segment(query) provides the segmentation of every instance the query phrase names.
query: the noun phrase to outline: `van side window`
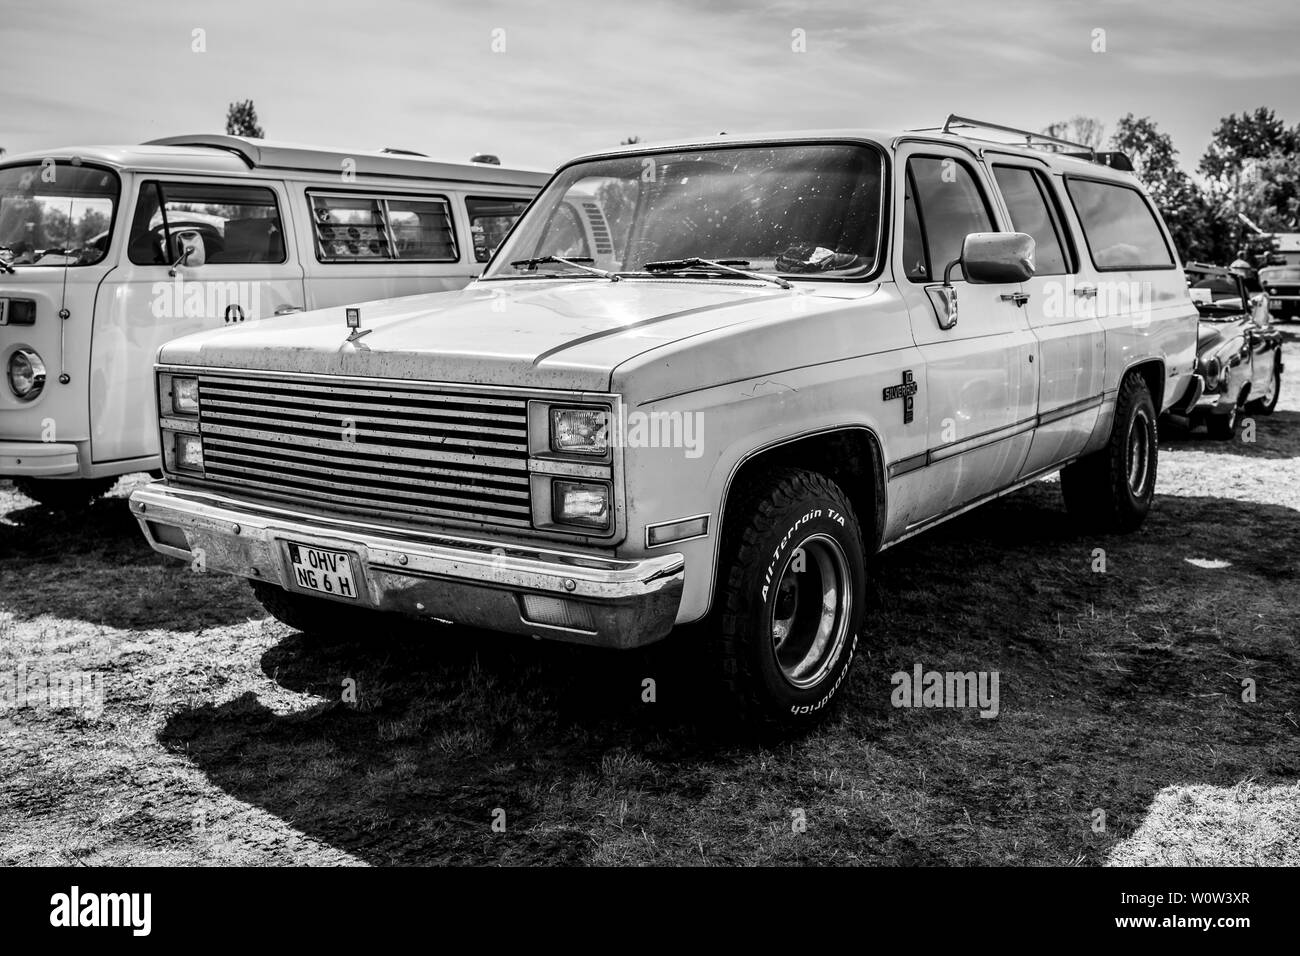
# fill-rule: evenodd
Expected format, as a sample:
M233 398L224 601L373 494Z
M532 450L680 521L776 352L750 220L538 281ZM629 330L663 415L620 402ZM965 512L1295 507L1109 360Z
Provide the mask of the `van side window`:
M353 194L329 194L309 193L317 257L321 262L394 261L457 262L459 254L448 201L441 197L406 197Z
M905 202L903 249L909 277L912 281L938 281L948 263L960 256L963 242L968 233L994 231L993 220L981 190L969 166L960 159L917 156L908 160L908 192L915 199L916 215L912 217ZM924 250L926 262L924 275L907 258L917 247ZM953 269L952 279L963 278L959 266Z
M471 229L475 262L487 262L506 234L527 206L530 200L515 198L494 198L468 197L465 202Z
M992 170L1008 209L1012 227L1015 231L1028 234L1035 239L1035 275L1062 275L1072 271L1065 252L1060 215L1054 199L1047 191L1050 187L1036 171L1021 167L994 165Z
M286 261L286 249L275 191L264 187L199 183L146 182L142 185L128 240L128 258L136 265L169 265L178 259L182 240L191 251L187 261L192 265L242 263L281 263Z
M1121 184L1068 177L1066 181L1071 200L1078 214L1094 265L1101 271L1171 268L1175 264L1151 206L1138 190Z

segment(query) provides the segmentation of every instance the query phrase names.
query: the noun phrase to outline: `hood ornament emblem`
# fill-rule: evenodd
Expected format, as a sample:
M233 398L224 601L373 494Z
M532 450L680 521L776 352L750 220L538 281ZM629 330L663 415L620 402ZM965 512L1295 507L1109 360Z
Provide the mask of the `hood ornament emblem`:
M360 308L350 308L345 309L346 323L348 328L352 330L346 341L351 343L368 334L374 330L368 329L360 330Z

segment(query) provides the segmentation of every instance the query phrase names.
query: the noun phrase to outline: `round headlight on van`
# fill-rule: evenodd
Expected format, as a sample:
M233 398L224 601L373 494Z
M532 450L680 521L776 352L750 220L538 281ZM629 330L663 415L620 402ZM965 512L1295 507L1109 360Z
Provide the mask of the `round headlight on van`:
M32 350L19 348L13 352L8 361L7 374L10 387L14 394L21 400L30 401L36 398L45 386L46 369L38 354Z

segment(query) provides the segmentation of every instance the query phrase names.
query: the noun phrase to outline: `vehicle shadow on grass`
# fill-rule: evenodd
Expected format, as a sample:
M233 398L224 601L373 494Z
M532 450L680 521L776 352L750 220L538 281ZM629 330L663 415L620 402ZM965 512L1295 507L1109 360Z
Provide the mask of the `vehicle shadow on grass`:
M253 694L173 714L158 739L197 765L218 788L282 818L310 836L371 863L844 862L940 864L1103 862L1109 850L1140 826L1157 794L1168 785L1290 781L1298 771L1293 688L1300 679L1300 612L1291 596L1300 544L1300 511L1221 498L1160 497L1142 532L1128 536L1079 535L1066 521L1055 484L1040 483L882 554L873 564L873 624L838 709L826 724L802 737L747 743L720 742L696 721L698 686L680 642L625 655L455 629L318 644L293 634L265 653L261 668L278 686L318 698L301 711L276 713ZM1000 672L1000 716L984 721L971 711L891 707L891 673L910 673L918 662L926 669ZM804 809L810 826L795 841L789 832L791 807ZM1241 679L1258 682L1258 702L1241 702ZM645 678L656 679L657 702L642 701ZM1091 814L1104 808L1108 830L1094 833ZM497 811L505 811L506 833L491 829ZM355 700L343 701L348 680L355 681Z
M0 606L22 619L46 616L120 628L191 630L242 621L264 615L241 579L194 573L185 562L160 554L149 546L136 520L130 515L127 499L121 495L99 498L76 512L62 512L29 502L8 488L4 500L15 505L7 511L0 510Z
M1162 450L1179 451L1195 451L1246 458L1277 459L1300 458L1300 412L1278 409L1268 416L1242 412L1242 425L1231 440L1220 440L1210 437L1204 425L1191 430L1163 420L1160 426L1160 442ZM1245 424L1247 420L1253 421L1253 431Z

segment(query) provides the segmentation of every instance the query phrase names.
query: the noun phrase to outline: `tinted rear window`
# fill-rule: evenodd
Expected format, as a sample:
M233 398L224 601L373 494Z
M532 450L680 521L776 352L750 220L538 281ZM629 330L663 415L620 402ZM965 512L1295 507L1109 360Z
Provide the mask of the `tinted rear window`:
M1078 215L1095 266L1101 270L1158 269L1171 267L1175 264L1152 209L1140 192L1128 186L1091 180L1067 178L1067 188Z

